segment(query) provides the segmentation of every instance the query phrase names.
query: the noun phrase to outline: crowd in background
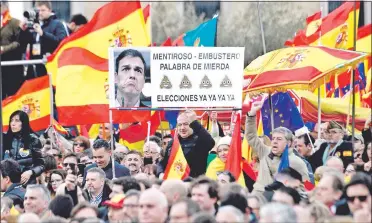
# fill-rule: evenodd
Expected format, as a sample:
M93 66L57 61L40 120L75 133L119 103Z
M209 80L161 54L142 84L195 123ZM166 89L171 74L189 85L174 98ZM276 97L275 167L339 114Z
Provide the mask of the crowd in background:
M222 133L220 128L208 132L200 123L195 113L190 110L179 114L177 121L177 136L190 168L190 175L182 180L170 179L164 180L164 173L169 160L173 142L173 136L158 133L147 140L142 149L130 150L110 137L110 124L101 125L97 138L89 139L80 135L69 141L58 134L59 145L50 141L50 131L39 136L30 129L28 115L22 111L15 111L10 118L8 132L4 134L3 160L1 162L1 188L4 193L1 199L1 218L3 222L255 222L371 222L371 140L370 119L366 123L362 135L356 135L352 144L342 125L332 121L315 128L310 134L301 134L302 129L294 133L283 127L274 129L270 138L257 135L255 113L262 105L256 103L246 117L245 136L253 151L253 161L251 165L257 176L256 181L249 180L245 173L245 186L241 185L230 171L210 171L210 157L216 157L222 164L226 163L232 139L228 132ZM279 167L285 149L288 149L289 166L279 171ZM211 115L213 125L219 125L216 115ZM321 131L321 139L314 140L317 131ZM116 141L111 149L111 139ZM113 178L113 165L115 170L115 178ZM315 187L309 188L308 183Z

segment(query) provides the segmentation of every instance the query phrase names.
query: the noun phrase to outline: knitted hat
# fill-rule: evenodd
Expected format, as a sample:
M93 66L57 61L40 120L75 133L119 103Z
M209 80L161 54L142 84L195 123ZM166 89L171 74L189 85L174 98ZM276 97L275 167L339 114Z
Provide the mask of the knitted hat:
M217 148L221 145L226 145L230 146L231 142L231 139L233 139L229 136L225 136L221 138L220 139L217 144L217 145L216 149Z

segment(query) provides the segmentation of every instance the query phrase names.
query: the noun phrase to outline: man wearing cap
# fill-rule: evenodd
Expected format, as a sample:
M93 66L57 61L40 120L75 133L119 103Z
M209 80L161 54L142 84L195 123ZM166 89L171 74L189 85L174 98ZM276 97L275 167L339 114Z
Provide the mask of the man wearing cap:
M130 219L125 214L123 209L123 205L125 197L125 195L123 194L117 194L110 199L112 200L108 200L103 203L104 205L108 206L108 216L109 222L130 222Z
M343 139L345 132L344 128L338 123L334 121L330 121L327 128L327 132L329 136L326 143L321 144L319 150L314 153L309 159L309 161L315 171L317 167L324 165L330 156L336 156L340 158L343 162L345 169L349 164L354 162L353 151L352 143L344 141Z

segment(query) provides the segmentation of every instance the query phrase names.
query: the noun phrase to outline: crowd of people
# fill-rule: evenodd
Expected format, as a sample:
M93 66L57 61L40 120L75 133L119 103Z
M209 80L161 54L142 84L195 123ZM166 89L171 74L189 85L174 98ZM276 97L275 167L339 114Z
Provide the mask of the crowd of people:
M242 135L251 147L251 160L243 160L251 172L242 167L242 178L229 171L227 165L232 146L232 130L223 132L215 111L209 115L213 126L207 129L200 123L195 112L188 110L178 115L175 136L161 131L146 138L143 148L129 149L121 143L118 132L125 129L119 129L108 123L101 123L98 135L91 138L80 135L65 138L49 127L44 133L36 133L31 129L28 114L23 111L14 111L9 118L9 129L3 135L2 159L0 164L1 184L1 223L56 222L86 223L101 222L157 222L162 223L193 222L218 223L239 222L256 223L313 222L371 222L372 192L371 117L366 122L363 130L352 138L343 124L335 121L325 122L311 130L303 128L293 132L283 126L273 129L270 136L257 134L256 114L262 107L262 102L255 102L248 113L244 115L245 125L232 127L242 127ZM1 0L1 61L41 58L53 52L64 38L77 30L88 21L82 14L74 15L68 24L56 19L50 1L39 1L35 3L39 21L20 21L10 16L8 2ZM2 93L3 98L14 95L24 80L46 74L45 66L25 66L2 67L3 86ZM190 170L187 177L180 179L165 179L165 173L171 164L174 138L178 140ZM123 128L139 123L123 124Z
M33 132L30 127L28 115L22 111L16 111L10 116L9 129L4 135L3 159L0 164L2 197L1 202L1 222L182 222L355 222L371 222L371 196L372 192L371 175L371 120L367 120L362 135L356 135L352 145L350 138L342 125L333 121L324 123L309 133L304 133L303 128L293 133L285 127L273 129L271 137L257 135L255 114L262 107L262 103L254 103L246 116L244 136L253 150L253 160L250 164L258 178L254 181L244 173L245 186L238 182L235 175L224 169L230 150L232 138L229 132L222 132L220 126L209 131L203 127L192 110L180 113L177 119L177 136L190 169L189 176L183 179L164 179L164 172L169 162L174 136L158 134L148 137L143 147L136 150L130 150L118 142L118 138L110 136L110 124L101 125L98 136L92 140L82 135L68 140L57 134L57 144L50 139L52 130L40 136ZM278 169L286 150L290 165L283 169ZM213 157L222 163L223 167L211 172ZM211 115L213 126L219 126L217 114ZM321 138L313 140L319 130ZM110 148L113 139L114 148Z

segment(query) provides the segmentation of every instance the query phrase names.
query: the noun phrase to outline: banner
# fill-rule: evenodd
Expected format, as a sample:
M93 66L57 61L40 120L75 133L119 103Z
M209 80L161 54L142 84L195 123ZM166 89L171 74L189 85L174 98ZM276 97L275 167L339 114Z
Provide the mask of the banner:
M242 96L241 90L243 86L244 52L244 47L160 47L152 47L151 52L151 103L153 107L222 107L220 106L241 108Z

